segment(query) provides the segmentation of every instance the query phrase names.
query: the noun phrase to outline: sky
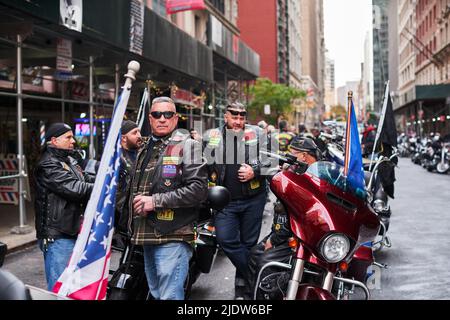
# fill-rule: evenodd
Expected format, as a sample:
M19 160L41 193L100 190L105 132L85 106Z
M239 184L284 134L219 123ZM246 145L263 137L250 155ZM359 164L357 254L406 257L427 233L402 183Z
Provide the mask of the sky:
M367 31L371 30L372 22L372 8L371 6L372 0L324 0L325 40L328 56L335 61L335 70L336 88L345 85L346 81L352 81L361 79L361 64L364 60L364 43Z

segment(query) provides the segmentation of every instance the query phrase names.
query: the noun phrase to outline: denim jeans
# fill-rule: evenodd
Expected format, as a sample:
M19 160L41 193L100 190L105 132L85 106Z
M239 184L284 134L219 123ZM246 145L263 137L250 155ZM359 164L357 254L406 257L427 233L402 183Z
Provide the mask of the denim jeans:
M244 286L243 280L248 278L248 268L249 254L252 247L256 245L260 234L263 214L266 202L267 194L264 192L249 199L237 200L231 201L228 206L218 213L215 217L216 236L219 244L227 256L236 268L235 286Z
M144 255L145 271L150 292L154 299L159 300L184 300L184 284L189 271L189 261L193 254L193 250L191 246L184 242L171 242L166 244L156 245L144 245Z
M48 291L52 291L53 288L58 279L66 268L68 264L74 248L76 240L74 239L57 239L53 242L48 243L46 248L44 248L43 240L39 240L38 243L39 247L43 253L44 257L45 272L47 281Z

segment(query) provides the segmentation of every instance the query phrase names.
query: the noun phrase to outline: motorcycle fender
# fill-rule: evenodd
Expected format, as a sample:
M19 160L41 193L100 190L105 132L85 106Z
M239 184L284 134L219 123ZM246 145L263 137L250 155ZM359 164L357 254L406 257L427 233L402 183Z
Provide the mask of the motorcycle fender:
M328 291L320 287L314 285L308 284L300 284L298 288L296 300L336 300L336 298Z

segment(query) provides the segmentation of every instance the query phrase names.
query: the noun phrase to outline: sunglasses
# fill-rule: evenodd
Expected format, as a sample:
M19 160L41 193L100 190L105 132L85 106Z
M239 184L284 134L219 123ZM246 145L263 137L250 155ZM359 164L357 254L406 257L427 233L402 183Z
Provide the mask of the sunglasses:
M173 118L176 113L171 111L165 111L163 112L159 111L155 111L150 113L152 117L156 119L160 119L163 115L165 118L165 119L169 119Z
M242 117L246 117L247 113L246 111L242 111L242 112L232 110L228 110L226 111L230 112L230 114L234 116L238 116L238 115Z

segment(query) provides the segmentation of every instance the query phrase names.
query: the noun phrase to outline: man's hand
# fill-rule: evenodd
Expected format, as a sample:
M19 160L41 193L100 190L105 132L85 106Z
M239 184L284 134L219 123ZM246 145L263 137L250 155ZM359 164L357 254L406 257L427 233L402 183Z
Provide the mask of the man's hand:
M133 203L134 214L141 216L146 216L152 211L155 209L154 201L152 196L147 196L139 195L134 198Z
M247 164L242 164L238 172L238 175L240 182L247 182L253 179L255 176L254 172L251 166Z
M265 242L264 250L266 251L272 248L272 245L270 239L271 238L267 239L266 244Z

